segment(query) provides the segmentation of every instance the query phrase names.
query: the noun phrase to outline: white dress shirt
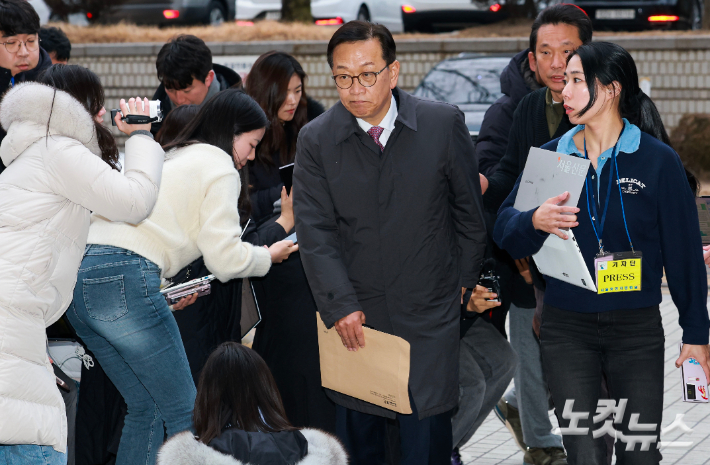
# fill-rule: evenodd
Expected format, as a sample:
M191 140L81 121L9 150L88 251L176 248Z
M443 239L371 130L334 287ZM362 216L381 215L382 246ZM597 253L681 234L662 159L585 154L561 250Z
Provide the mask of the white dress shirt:
M383 147L385 146L391 134L395 127L395 121L398 115L396 100L392 94L389 110L378 126L383 128L383 131L379 139L379 140ZM367 133L373 126L362 119L356 118L358 125Z

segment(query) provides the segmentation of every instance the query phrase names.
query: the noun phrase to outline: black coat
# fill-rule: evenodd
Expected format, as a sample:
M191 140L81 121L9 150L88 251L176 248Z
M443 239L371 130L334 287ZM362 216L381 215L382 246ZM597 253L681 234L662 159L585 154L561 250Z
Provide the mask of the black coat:
M383 152L359 126L354 116L340 103L303 128L299 136L294 177L294 209L301 256L312 292L324 323L330 328L338 320L356 311L363 311L368 324L378 330L402 337L411 344L410 389L421 419L450 410L458 404L458 352L461 287L473 288L476 284L485 248L486 232L482 217L479 176L472 142L461 111L452 105L419 99L395 88L394 94L399 110L394 129ZM341 394L336 402L357 410L392 417L393 412Z
M550 138L545 109L545 100L547 88L542 88L529 94L523 98L515 112L509 135L509 142L504 156L500 162L499 168L488 178L489 186L483 198L485 207L488 212L496 213L503 202L512 191L518 178L524 169L531 147L540 147L551 140L560 137L573 127L566 115L564 115L554 135ZM542 290L546 289L544 280L532 262L530 268L535 286Z
M223 342L232 341L240 342L242 332L240 328L242 292L242 279L234 279L223 283L217 280L212 281L210 294L198 298L194 304L173 313L178 326L195 384L197 385L201 371L209 355ZM241 238L245 241L257 245L270 245L286 237L286 233L280 225L272 221L266 223L258 228L252 220ZM180 271L174 278L176 283L211 274L201 259ZM188 267L192 268L189 277L184 277Z
M317 308L303 268L300 252L295 252L281 264L273 264L269 272L264 278L251 278L263 320L257 327L252 348L264 358L272 373L279 390L288 419L297 428L309 427L335 433L335 405L327 396L321 385L316 316Z
M498 169L500 161L506 152L514 113L520 101L533 90L540 88L529 68L528 54L529 48L514 56L501 74L500 82L503 95L487 110L478 136L475 148L481 174L489 177ZM499 248L494 242L491 235L495 221L495 213L488 213L493 217L488 225L489 235L488 245L491 255L497 261L496 272L500 278L502 298L504 305L489 312L491 316L496 313L497 318L493 318L493 323L500 332L505 335L505 314L510 303L520 308L535 308L535 299L532 286L526 283L509 254Z
M536 81L529 76L525 76L522 70L525 66L529 70L528 54L529 50L527 49L514 56L501 74L500 80L502 96L487 110L478 135L475 148L480 172L488 177L496 170L501 159L505 153L508 143L509 132L513 119L514 112L522 98L534 90L540 88Z
M242 84L242 80L239 74L230 68L217 64L213 64L213 69L215 72L215 77L221 85L221 91L236 85L239 86ZM163 118L167 117L172 109L172 103L170 100L163 84L161 83L152 98L152 100L159 100L161 103L161 109L163 113ZM162 126L162 122L158 122L151 125L151 133L155 136Z
M15 84L26 82L36 81L44 70L52 66L51 59L45 50L40 47L39 61L36 67L27 71L19 73L15 76ZM10 88L12 75L10 70L5 68L0 68L0 97ZM1 143L7 133L5 129L0 126L0 141ZM0 173L4 172L5 166L0 159Z

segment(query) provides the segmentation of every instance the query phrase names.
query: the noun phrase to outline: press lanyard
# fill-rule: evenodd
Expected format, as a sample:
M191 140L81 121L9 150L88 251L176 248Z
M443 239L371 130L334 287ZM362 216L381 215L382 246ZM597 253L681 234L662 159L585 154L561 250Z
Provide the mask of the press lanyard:
M15 79L14 76L12 76L10 82L11 80L11 87L14 87L15 83Z
M612 173L610 172L609 177L609 181L605 203L601 218L598 224L596 219L598 218L596 205L595 201L591 202L591 209L590 206L590 191L587 178L585 178L585 186L587 193L587 201L588 211L595 235L598 241L599 247L599 252L598 256L607 255L603 248L602 238L605 220L609 204L612 182L613 182ZM612 165L610 169L614 168L616 176L617 183L619 190L623 220L625 228L632 252L634 252L633 246L628 229L625 213L622 193L620 185L620 181L616 159L617 150L619 142L624 132L625 126L621 132L619 137L612 151L611 161ZM584 139L584 151L585 159L589 159L586 147L586 136ZM598 181L601 182L601 176Z

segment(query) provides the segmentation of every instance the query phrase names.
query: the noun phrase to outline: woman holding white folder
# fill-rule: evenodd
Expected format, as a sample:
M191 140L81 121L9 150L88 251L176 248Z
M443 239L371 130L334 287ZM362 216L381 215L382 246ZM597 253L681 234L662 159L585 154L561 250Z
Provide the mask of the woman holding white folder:
M591 274L597 281L597 293L548 277L540 335L543 366L557 411L570 464L605 464L604 448L594 444L605 434L616 434L617 463L657 464L661 458L657 450L663 409L664 334L659 307L661 300L661 279L664 269L683 332L684 346L676 367L691 356L699 362L710 379L709 322L707 308L707 284L695 203L680 158L668 144L669 140L653 101L639 89L636 65L628 52L618 45L600 42L582 46L570 55L566 72L566 86L562 94L571 123L579 125L542 148L592 160L578 206L556 206L570 194L564 193L525 213L513 208L518 185L501 207L493 238L516 259L537 253L551 233L567 240L566 228L571 228ZM615 423L595 423L602 372L606 375L611 396L618 408ZM646 442L643 447L633 441Z

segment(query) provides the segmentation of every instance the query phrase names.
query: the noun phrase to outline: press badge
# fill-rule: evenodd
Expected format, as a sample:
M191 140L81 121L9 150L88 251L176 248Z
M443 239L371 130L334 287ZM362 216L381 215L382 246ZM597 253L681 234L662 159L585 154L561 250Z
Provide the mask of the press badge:
M598 294L618 292L641 291L642 252L638 251L632 252L622 252L609 254L597 257L595 261L596 279Z

